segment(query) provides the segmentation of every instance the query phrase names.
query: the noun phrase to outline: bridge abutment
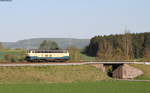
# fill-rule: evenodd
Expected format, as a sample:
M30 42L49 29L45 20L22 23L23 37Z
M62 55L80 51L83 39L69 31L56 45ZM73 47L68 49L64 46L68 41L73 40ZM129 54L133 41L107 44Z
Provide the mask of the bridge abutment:
M91 65L104 72L108 73L108 75L114 78L121 79L132 79L143 74L144 73L140 70L127 64L103 64L99 63L101 64L91 64Z
M103 72L106 72L106 68L105 68L104 64L90 64Z

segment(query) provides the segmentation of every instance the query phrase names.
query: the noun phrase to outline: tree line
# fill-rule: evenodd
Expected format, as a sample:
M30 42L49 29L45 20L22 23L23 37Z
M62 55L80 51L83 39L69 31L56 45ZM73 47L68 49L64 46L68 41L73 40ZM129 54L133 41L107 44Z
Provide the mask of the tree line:
M124 33L126 34L113 35L105 36L96 36L91 39L90 42L89 46L87 46L84 52L88 55L92 56L96 56L98 59L103 60L129 60L141 58L150 58L150 32L140 33L134 33L132 34L128 32Z

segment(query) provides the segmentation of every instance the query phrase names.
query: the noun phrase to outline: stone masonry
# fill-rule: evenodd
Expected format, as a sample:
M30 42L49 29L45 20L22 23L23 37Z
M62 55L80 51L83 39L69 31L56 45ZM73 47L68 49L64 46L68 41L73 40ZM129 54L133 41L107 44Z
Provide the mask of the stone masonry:
M105 68L103 64L90 64L95 67L96 67L96 68L101 70L101 71L105 72Z
M141 75L144 73L142 71L134 67L130 66L126 64L120 66L115 70L113 72L113 78L127 79L131 79Z

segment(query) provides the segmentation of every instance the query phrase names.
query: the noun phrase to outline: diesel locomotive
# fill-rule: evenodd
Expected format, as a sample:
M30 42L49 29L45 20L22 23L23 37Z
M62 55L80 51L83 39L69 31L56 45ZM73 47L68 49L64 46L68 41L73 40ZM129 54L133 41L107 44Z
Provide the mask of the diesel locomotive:
M69 54L68 50L45 50L33 49L29 49L31 50L27 50L27 55L26 60L31 62L35 62L50 61L54 62L57 61L65 61L69 60L70 57Z

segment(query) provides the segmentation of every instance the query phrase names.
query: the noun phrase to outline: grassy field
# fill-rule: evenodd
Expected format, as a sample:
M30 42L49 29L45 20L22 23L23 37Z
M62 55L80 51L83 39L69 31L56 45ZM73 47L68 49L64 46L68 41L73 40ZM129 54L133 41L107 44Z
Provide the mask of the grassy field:
M96 61L96 57L91 57L84 54L80 53L80 61L86 61L87 62L92 61Z
M5 58L6 55L10 55L14 57L14 59L18 60L19 62L19 58L20 59L25 56L25 50L15 50L9 49L11 50L7 49L9 50L6 49L4 50L0 50L0 62L8 62Z
M150 83L148 82L136 82L118 81L102 81L100 82L83 82L71 83L67 83L49 84L43 84L45 83L39 84L0 84L0 93L150 93Z
M133 66L143 71L144 73L144 74L136 78L136 79L145 80L150 80L150 65L141 65L140 65L135 64L130 66Z
M88 81L94 81L107 80L109 79L107 75L94 67L87 65L84 65L80 66L56 66L38 67L0 67L0 83L52 83L69 82Z

